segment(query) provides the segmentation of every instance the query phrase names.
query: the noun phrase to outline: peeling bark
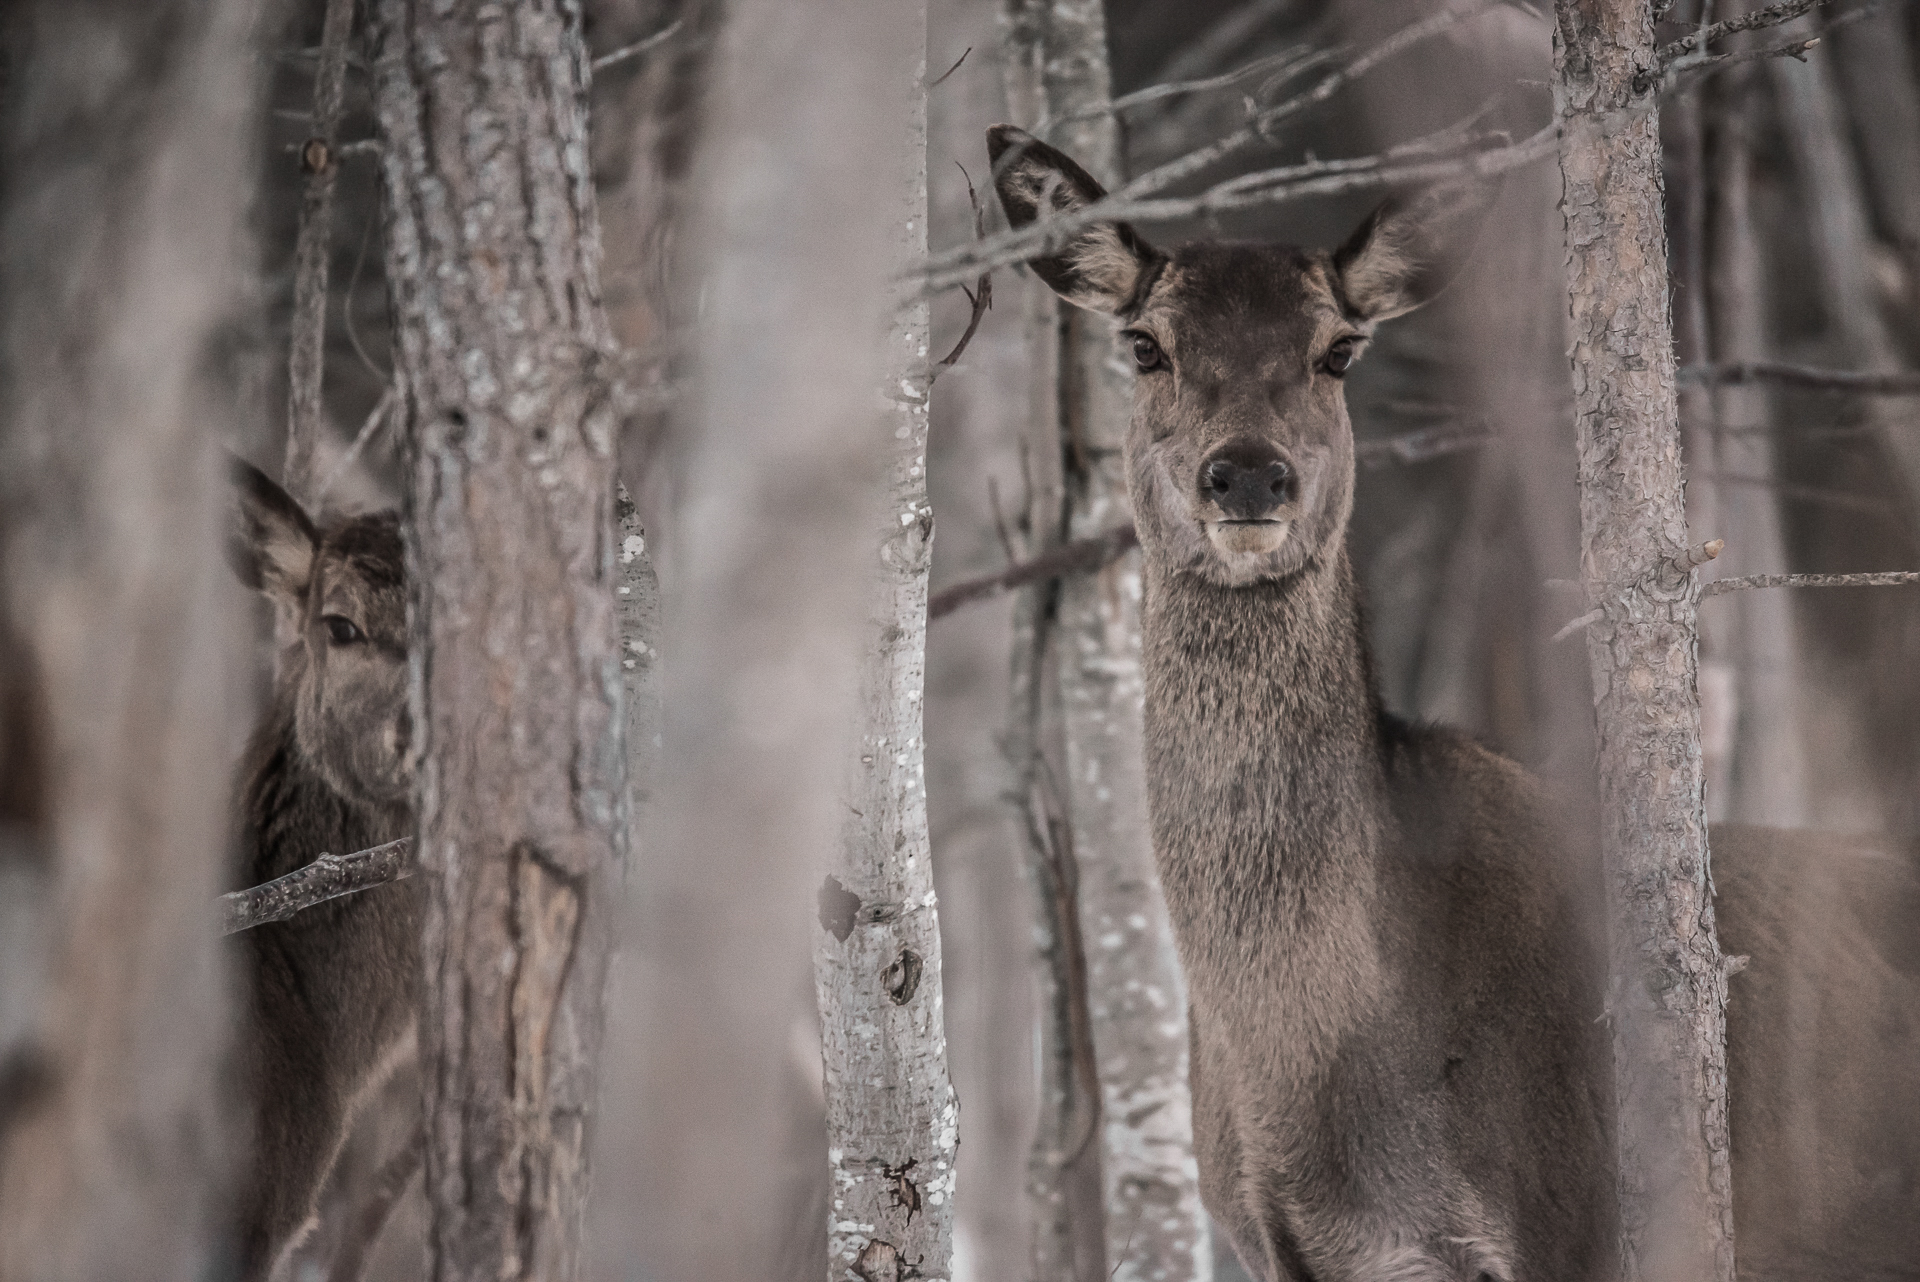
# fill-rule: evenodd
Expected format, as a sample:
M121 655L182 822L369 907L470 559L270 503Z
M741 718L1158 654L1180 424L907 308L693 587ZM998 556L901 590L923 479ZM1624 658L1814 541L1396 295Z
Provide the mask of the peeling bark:
M625 784L615 606L614 421L602 363L611 345L598 297L598 226L586 150L587 58L575 4L470 12L403 0L376 5L376 101L383 146L389 279L407 393L408 553L413 593L413 722L419 737L419 858L428 879L422 1041L430 1278L572 1278L577 1272L606 955L604 890L625 846Z
M941 977L941 948L927 819L923 726L927 601L934 521L927 495L926 462L930 378L928 305L922 300L902 308L888 336L885 393L891 403L892 449L884 482L887 504L873 533L867 577L856 761L850 764L844 842L837 870L823 884L814 950L816 987L822 1022L830 1193L827 1279L951 1276L959 1111L948 1073ZM925 256L927 241L925 5L917 0L892 33L912 39L869 51L884 60L900 93L885 118L905 120L903 144L874 167L873 185L892 206L892 250L901 267Z
M235 335L254 322L242 304L250 162L263 122L252 6L232 0L117 4L48 0L10 5L0 20L6 67L0 134L0 572L0 1277L10 1282L145 1278L182 1282L231 1272L224 1220L241 1129L222 1088L228 1077L228 987L208 907L224 883L228 785L222 765L244 717L245 633L221 559L221 444L239 435Z
M1604 617L1586 633L1595 694L1611 956L1607 1012L1613 1031L1623 1275L1629 1279L1710 1278L1733 1282L1733 1231L1726 1105L1724 960L1715 937L1702 783L1693 572L1681 569L1688 543L1675 391L1658 126L1634 80L1656 66L1648 0L1558 0L1554 95L1560 126L1570 317L1569 349L1579 430L1583 582Z

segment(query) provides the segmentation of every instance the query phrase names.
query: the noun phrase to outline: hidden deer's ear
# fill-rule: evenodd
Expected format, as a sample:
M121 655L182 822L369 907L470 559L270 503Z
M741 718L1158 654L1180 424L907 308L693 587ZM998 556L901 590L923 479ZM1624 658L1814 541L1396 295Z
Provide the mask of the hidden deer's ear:
M229 461L234 492L226 548L228 561L243 584L263 592L278 605L296 606L307 588L318 537L317 530L303 509L287 492L254 466L234 456Z
M1431 188L1407 198L1393 197L1378 207L1333 255L1333 266L1347 312L1358 319L1378 322L1413 310L1440 294L1470 257L1500 186L1483 182Z
M1078 230L1053 253L1027 261L1036 274L1068 302L1102 313L1123 313L1138 306L1166 258L1124 222L1099 222ZM987 132L996 192L1014 229L1083 208L1106 194L1099 184L1068 156L1014 126L996 125Z

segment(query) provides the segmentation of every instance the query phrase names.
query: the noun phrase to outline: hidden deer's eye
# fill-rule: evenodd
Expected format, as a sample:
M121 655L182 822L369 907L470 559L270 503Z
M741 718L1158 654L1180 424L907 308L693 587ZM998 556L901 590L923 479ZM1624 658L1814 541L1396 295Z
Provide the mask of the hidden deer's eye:
M331 643L335 645L346 645L365 640L364 634L351 620L339 615L326 615L321 618L321 623L326 630Z
M1133 354L1137 369L1143 373L1166 367L1165 356L1157 342L1150 335L1140 332L1132 331L1127 334L1131 341Z
M1341 377L1352 365L1356 357L1357 340L1350 336L1337 340L1331 347L1322 361L1322 368L1335 377Z

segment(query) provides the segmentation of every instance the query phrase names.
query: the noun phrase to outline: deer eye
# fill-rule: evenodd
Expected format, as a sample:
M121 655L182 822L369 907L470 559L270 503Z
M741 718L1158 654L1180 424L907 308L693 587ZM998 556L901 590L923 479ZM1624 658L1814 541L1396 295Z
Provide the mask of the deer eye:
M1132 343L1132 349L1137 368L1142 373L1166 367L1164 353L1156 341L1149 335L1139 332L1131 332L1129 336Z
M331 643L337 645L346 645L365 640L364 634L351 620L339 615L326 615L321 618L320 622L326 630Z
M1356 356L1356 340L1352 337L1343 337L1332 345L1322 362L1323 368L1335 377L1341 377L1351 366Z

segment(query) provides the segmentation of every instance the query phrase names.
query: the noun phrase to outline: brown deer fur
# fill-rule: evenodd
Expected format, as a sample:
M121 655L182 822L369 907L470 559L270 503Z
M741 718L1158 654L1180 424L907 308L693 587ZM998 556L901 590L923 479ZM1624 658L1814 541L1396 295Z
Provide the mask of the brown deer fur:
M1459 188L1385 206L1334 253L1252 244L1193 244L1165 254L1119 223L1062 235L1030 266L1069 302L1119 316L1139 369L1125 458L1144 563L1143 651L1149 810L1156 856L1190 991L1194 1123L1203 1199L1254 1274L1272 1280L1581 1280L1612 1276L1615 1245L1609 1055L1588 860L1559 832L1547 790L1518 766L1459 734L1390 717L1376 694L1345 532L1353 505L1354 449L1340 375L1377 323L1428 301L1470 242L1487 197ZM1801 1276L1896 1276L1860 1264L1920 1260L1914 946L1865 975L1857 962L1902 921L1884 909L1876 926L1857 909L1863 877L1913 908L1912 880L1901 861L1830 857L1772 833L1716 832L1724 935L1768 980L1735 980L1731 1020L1736 1197L1769 1213L1741 1260L1747 1278L1792 1255ZM998 194L1014 227L1077 210L1103 193L1070 158L1004 125L989 133ZM1814 1055L1850 1062L1848 1090L1780 1129L1786 1063L1799 1064L1799 1089L1820 1090ZM1858 1021L1809 1023L1822 998L1845 990ZM1748 999L1799 984L1799 1008L1748 1013Z
M412 833L411 771L408 762L406 611L403 554L397 518L388 512L317 527L280 487L247 464L235 463L238 504L229 555L242 579L269 597L292 644L282 650L272 694L240 768L235 817L236 889L273 880L325 854L362 850ZM414 1042L419 963L419 910L414 882L400 882L331 901L235 937L246 987L240 1044L254 1121L253 1167L240 1191L241 1277L263 1279L303 1233L361 1098L410 1054Z

